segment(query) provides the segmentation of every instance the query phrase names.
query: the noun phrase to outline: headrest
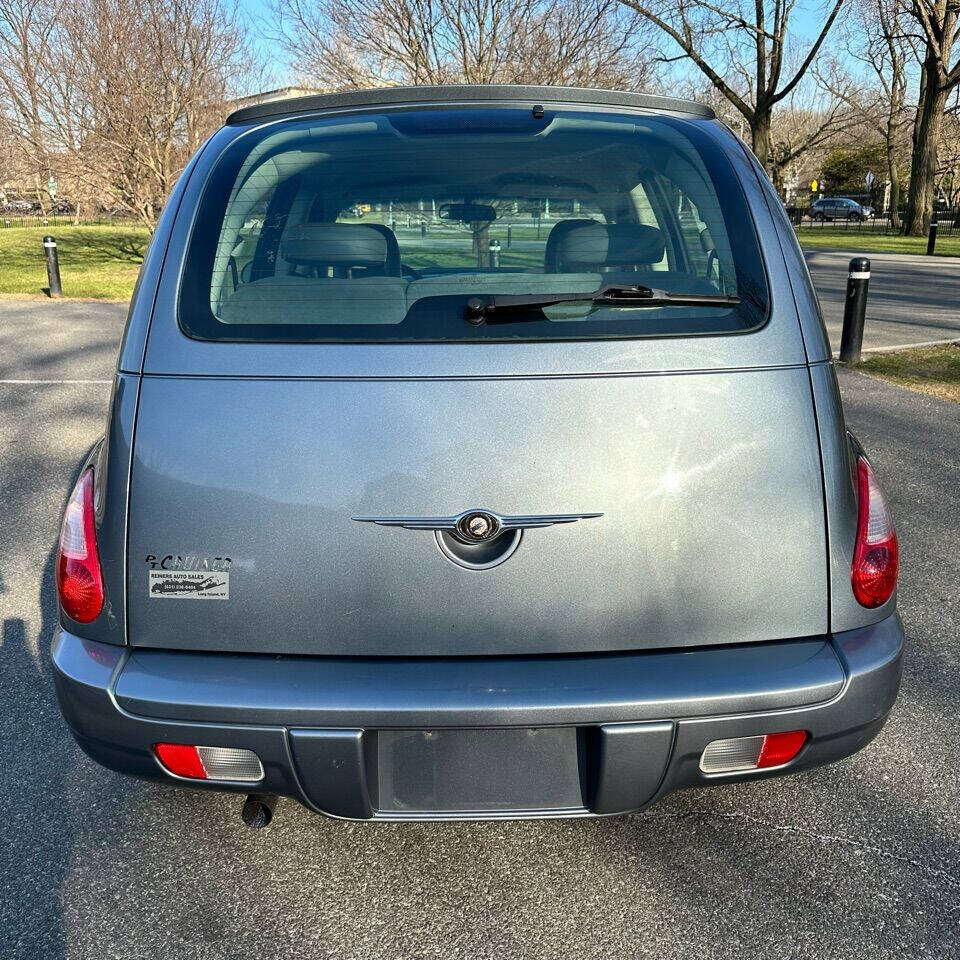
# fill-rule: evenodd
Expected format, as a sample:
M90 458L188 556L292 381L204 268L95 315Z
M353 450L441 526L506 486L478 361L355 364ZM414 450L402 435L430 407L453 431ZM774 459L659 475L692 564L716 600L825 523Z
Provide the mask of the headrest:
M283 237L281 251L282 258L291 264L313 266L371 267L384 266L388 257L388 241L385 235L371 226L354 224L330 223L304 223L290 228Z
M606 266L646 265L660 262L664 256L665 244L662 232L657 228L640 224L604 224L597 222L572 221L567 223L562 222L554 227L557 235L551 251L554 262L546 267L558 272L585 270L594 270Z

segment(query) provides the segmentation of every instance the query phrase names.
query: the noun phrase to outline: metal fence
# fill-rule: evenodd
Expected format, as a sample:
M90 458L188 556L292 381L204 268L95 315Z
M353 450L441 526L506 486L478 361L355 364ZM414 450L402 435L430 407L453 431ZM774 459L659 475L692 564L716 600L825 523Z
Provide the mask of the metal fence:
M8 213L0 211L0 229L32 227L89 226L137 226L139 221L126 217L113 217L106 215L94 218L85 217L78 220L71 214L53 214L45 216L41 214L30 214Z
M792 223L799 231L816 230L835 232L866 233L877 235L899 235L901 227L895 227L889 211L878 209L868 220L852 219L813 219L810 207L787 206L787 210ZM938 225L938 233L939 237L960 235L960 208L942 208L935 211ZM901 225L904 218L904 210L899 210L899 218Z

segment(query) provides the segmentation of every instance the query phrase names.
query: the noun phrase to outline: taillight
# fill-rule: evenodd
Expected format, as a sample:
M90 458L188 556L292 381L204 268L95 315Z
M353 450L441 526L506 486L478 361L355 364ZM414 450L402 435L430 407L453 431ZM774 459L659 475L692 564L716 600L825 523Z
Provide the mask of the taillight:
M893 521L873 471L866 459L862 456L857 459L859 501L857 535L851 571L852 589L857 600L863 607L876 608L887 602L895 590L898 572L898 543Z
M97 618L103 606L104 592L95 534L93 495L93 470L88 468L78 481L68 502L61 529L57 560L57 584L59 601L65 613L76 622L88 623Z

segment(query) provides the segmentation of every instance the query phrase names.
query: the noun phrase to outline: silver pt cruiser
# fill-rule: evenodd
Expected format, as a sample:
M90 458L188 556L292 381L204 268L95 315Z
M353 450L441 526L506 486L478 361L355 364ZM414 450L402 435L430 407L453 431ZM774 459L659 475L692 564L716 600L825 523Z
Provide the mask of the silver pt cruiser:
M61 615L52 651L62 712L81 747L102 765L135 776L246 794L245 819L263 825L281 795L333 817L375 820L609 815L638 810L676 789L768 777L837 760L860 749L880 730L897 696L904 636L895 608L898 548L892 521L866 455L845 427L828 342L805 264L781 205L755 159L708 108L680 100L583 89L468 86L365 91L270 103L236 111L190 162L168 202L143 265L123 341L106 434L91 452L65 511L57 564Z

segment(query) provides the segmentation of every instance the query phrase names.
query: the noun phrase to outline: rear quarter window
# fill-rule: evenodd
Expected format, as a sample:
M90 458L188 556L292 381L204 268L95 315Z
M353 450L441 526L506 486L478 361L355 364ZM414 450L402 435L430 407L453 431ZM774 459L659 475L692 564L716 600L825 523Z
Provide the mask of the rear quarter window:
M180 288L179 321L186 334L199 339L233 341L426 342L472 340L535 340L656 337L743 333L760 327L767 317L768 292L756 231L739 182L723 151L694 121L636 113L556 109L537 119L529 111L506 106L428 110L419 108L280 121L241 134L215 163L196 212ZM610 287L644 287L661 294L727 299L701 306L592 303L591 292ZM559 305L511 307L510 322L473 324L466 321L470 299L490 303L501 297L543 298L561 295L577 298Z

